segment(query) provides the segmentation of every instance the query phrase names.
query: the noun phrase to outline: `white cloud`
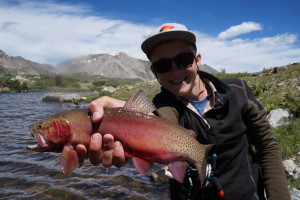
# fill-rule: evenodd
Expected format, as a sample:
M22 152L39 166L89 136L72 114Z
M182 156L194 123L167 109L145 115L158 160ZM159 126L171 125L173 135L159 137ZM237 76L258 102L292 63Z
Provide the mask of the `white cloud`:
M43 63L56 64L73 57L87 54L124 52L133 57L147 60L140 48L141 43L148 35L154 27L144 25L136 24L122 20L110 19L103 16L99 13L96 15L90 13L96 12L91 10L86 5L77 5L61 4L50 2L43 3L26 1L20 1L19 4L12 5L0 3L0 49L12 56L21 56L30 60ZM202 55L202 61L218 70L225 68L227 72L247 72L261 71L264 67L269 68L273 66L283 65L295 62L300 62L300 48L295 46L298 35L286 33L270 37L250 39L242 39L235 36L240 34L262 29L262 25L252 22L245 22L235 28L230 28L217 38L195 30L199 50ZM230 40L231 37L235 37L234 39Z
M202 63L206 63L218 70L222 68L226 69L227 72L253 72L260 71L264 68L270 68L276 66L280 66L296 62L300 62L300 48L292 46L297 39L297 34L283 34L271 37L255 39L240 39L240 38L232 40L221 40L199 36L198 44L200 52L202 53Z
M47 3L29 2L22 2L18 5L5 5L0 7L0 48L10 55L16 56L19 55L31 60L39 62L56 63L72 57L85 54L100 53L115 53L121 51L127 52L131 56L146 58L140 50L140 45L144 36L140 31L146 28L121 20L113 20L98 16L89 15L87 6L75 6L45 2Z
M228 29L222 32L218 35L218 39L225 39L230 38L246 33L248 33L253 31L262 30L262 26L260 24L253 22L243 22L242 24L234 26L232 26Z

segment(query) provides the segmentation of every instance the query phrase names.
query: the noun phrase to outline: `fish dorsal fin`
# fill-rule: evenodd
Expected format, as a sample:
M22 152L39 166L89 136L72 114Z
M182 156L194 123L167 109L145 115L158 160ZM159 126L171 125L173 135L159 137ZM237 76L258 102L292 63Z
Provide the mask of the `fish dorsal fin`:
M129 98L129 100L125 103L124 108L125 109L131 110L133 111L142 112L146 114L151 113L156 109L152 102L147 98L142 89L141 89L137 91Z

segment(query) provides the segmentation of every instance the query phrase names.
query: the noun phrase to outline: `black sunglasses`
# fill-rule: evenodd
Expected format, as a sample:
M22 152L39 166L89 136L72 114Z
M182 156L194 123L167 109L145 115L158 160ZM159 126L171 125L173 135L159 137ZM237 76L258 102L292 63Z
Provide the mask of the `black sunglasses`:
M173 58L169 59L162 59L152 63L152 69L157 73L164 73L169 72L172 68L172 63L173 59L179 69L185 68L193 64L193 62L195 58L195 52L186 52L188 53L183 53L179 54Z

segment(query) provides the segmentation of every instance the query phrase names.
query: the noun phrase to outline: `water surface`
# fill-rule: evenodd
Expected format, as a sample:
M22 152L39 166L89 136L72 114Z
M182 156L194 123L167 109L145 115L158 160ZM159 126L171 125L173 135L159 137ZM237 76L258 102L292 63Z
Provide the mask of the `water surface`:
M72 109L76 109L71 104L51 103L42 102L41 99L45 93L27 93L5 94L0 94L0 199L67 199L115 199L146 200L151 199L156 200L165 199L169 199L169 192L166 184L152 182L149 177L138 174L129 162L120 169L112 167L108 169L101 166L93 166L87 160L82 167L74 170L69 176L65 176L62 172L59 165L59 154L55 153L41 153L29 151L25 149L26 145L36 144L36 140L31 137L28 126L36 121L63 110ZM80 104L79 108L86 108L87 104ZM155 165L150 173L159 166Z

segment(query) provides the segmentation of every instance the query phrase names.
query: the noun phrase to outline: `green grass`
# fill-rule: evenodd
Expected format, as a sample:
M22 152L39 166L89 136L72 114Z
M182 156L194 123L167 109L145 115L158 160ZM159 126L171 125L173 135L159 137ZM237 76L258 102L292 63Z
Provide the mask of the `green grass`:
M278 142L280 149L280 151L284 160L298 155L298 152L300 152L300 118L296 119L293 119L289 124L280 126L281 127L275 128L273 129L273 133L274 133ZM294 177L287 176L287 180L288 184L289 185L293 188L297 188L299 191L300 187L300 178L296 179L292 178ZM295 161L298 166L300 165L300 161L299 156L297 160L296 158Z
M280 147L280 149L283 159L286 159L295 155L299 152L300 152L300 118L296 118L298 119L293 119L289 124L285 125L283 125L277 128L273 128L273 130L272 130L275 135Z
M244 77L240 77L245 80L246 80L250 87L252 88L255 95L258 100L264 107L268 112L274 109L279 108L288 109L296 118L300 117L300 63L295 65L290 65L279 70L277 74L272 74L267 76L259 77L250 77L252 76Z

